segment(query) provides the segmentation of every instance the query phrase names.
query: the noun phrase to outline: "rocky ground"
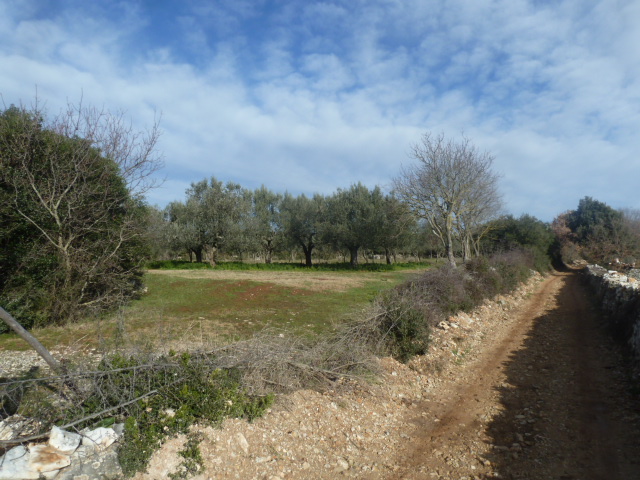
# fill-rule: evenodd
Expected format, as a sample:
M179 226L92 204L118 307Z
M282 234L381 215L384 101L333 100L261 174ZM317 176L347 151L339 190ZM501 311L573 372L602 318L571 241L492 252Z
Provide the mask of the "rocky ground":
M471 313L450 318L435 330L430 354L403 365L391 359L380 359L382 374L374 383L346 382L325 393L303 391L280 397L267 415L251 423L240 420L226 420L220 428L194 427L193 432L202 434L201 450L206 468L193 479L323 479L346 478L379 479L621 479L640 479L640 402L630 392L632 386L619 350L610 340L578 273L570 272L535 278L511 297L499 297ZM169 440L153 457L147 473L137 475L136 480L168 478L168 474L180 471L185 436ZM0 366L9 367L0 357Z
M331 479L335 478L478 479L640 479L640 411L637 399L633 398L619 351L609 340L577 273L567 272L533 280L512 297L497 298L472 313L451 318L436 330L430 354L404 366L390 359L381 359L383 375L373 384L352 383L322 394L306 390L280 398L268 414L252 423L239 420L226 420L221 428L194 428L204 436L201 446L206 469L194 479ZM182 458L177 455L185 440L181 437L170 441L153 457L148 473L137 475L137 480L167 478L168 473L178 471Z

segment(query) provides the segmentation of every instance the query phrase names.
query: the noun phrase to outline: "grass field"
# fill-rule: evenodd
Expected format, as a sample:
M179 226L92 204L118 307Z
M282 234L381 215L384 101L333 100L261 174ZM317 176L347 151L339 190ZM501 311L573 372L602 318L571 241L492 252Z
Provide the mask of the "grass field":
M67 346L74 348L98 347L102 342L113 343L143 342L156 346L161 345L168 348L205 347L244 337L266 328L281 330L285 334L313 335L333 329L336 324L363 310L380 291L394 286L421 270L409 269L376 272L366 271L315 271L215 270L203 269L199 270L149 270L144 277L148 292L115 315L64 327L46 327L33 332L48 348ZM0 349L21 350L28 348L23 341L12 334L0 335Z

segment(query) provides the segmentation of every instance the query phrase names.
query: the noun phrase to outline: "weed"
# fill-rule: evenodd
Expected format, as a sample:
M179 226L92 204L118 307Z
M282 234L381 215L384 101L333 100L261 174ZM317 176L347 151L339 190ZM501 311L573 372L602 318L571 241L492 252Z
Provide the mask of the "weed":
M118 354L106 357L99 368L105 372L91 387L92 394L82 403L83 414L89 414L113 406L122 406L132 399L138 399L120 410L125 419L124 440L118 452L120 462L126 476L145 468L151 455L167 436L186 432L196 421L207 424L218 424L226 417L242 417L251 420L261 415L272 404L273 396L253 397L248 396L241 385L239 372L214 367L211 359L206 356L194 356L186 354L155 358L144 357L128 357ZM192 444L189 451L195 452Z
M204 460L200 448L200 444L203 438L202 434L198 433L189 433L183 449L177 453L184 459L179 466L179 471L174 473L169 473L169 479L174 480L185 479L204 470Z

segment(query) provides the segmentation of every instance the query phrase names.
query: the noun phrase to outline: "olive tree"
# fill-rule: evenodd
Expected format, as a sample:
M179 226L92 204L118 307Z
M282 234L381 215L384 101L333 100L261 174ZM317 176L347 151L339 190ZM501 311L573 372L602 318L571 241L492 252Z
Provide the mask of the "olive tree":
M376 208L376 212L379 217L379 221L375 236L375 247L383 249L384 251L387 264L391 264L391 257L397 250L410 244L411 236L415 234L415 218L412 214L407 204L398 199L394 194L385 195L380 205Z
M328 199L326 223L324 230L324 236L327 242L339 249L346 248L350 253L350 263L354 268L358 263L358 255L360 248L375 247L383 227L384 197L379 187L375 187L371 190L360 183L353 185L348 189L339 189L333 196Z
M222 248L228 249L237 247L242 242L236 237L245 236L246 230L240 236L240 230L245 229L250 206L250 192L232 182L224 183L212 177L198 182L193 182L186 192L186 201L175 201L168 204L164 211L165 223L163 230L164 240L169 249L175 253L187 252L191 260L194 255L197 262L203 262L206 257L212 266L216 266L218 254Z
M280 223L285 240L289 245L302 248L305 258L305 265L311 267L312 265L312 254L317 245L326 211L326 200L324 196L317 194L310 198L303 194L296 197L286 192L280 206Z
M282 242L282 229L280 219L280 206L282 199L282 195L274 193L263 185L252 193L251 212L249 227L251 234L255 241L260 252L264 254L265 263L269 264L272 263L273 254Z
M498 177L492 170L493 157L488 152L481 152L465 137L458 141L445 138L444 134L434 136L426 132L419 143L413 145L410 155L417 163L403 169L394 182L395 191L399 197L408 204L415 215L428 221L433 231L440 239L445 246L448 260L451 266L455 268L454 241L457 235L467 239L475 226L481 224L497 211L500 201L497 185Z

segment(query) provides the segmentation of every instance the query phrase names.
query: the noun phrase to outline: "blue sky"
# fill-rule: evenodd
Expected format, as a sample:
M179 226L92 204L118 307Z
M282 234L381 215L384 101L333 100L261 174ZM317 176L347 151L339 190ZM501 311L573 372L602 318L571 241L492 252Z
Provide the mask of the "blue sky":
M4 105L32 102L36 92L54 114L70 99L125 112L141 130L161 115L164 186L148 194L149 202L160 205L182 198L190 183L211 176L255 189L263 184L278 192L329 194L359 181L369 186L388 187L403 165L410 165L409 149L427 131L458 138L463 131L480 149L493 153L507 214L529 213L548 222L559 213L576 207L580 198L589 195L614 207L640 207L640 0L440 0L349 0L320 2L303 0L142 0L138 1L74 0L0 0L0 92Z

